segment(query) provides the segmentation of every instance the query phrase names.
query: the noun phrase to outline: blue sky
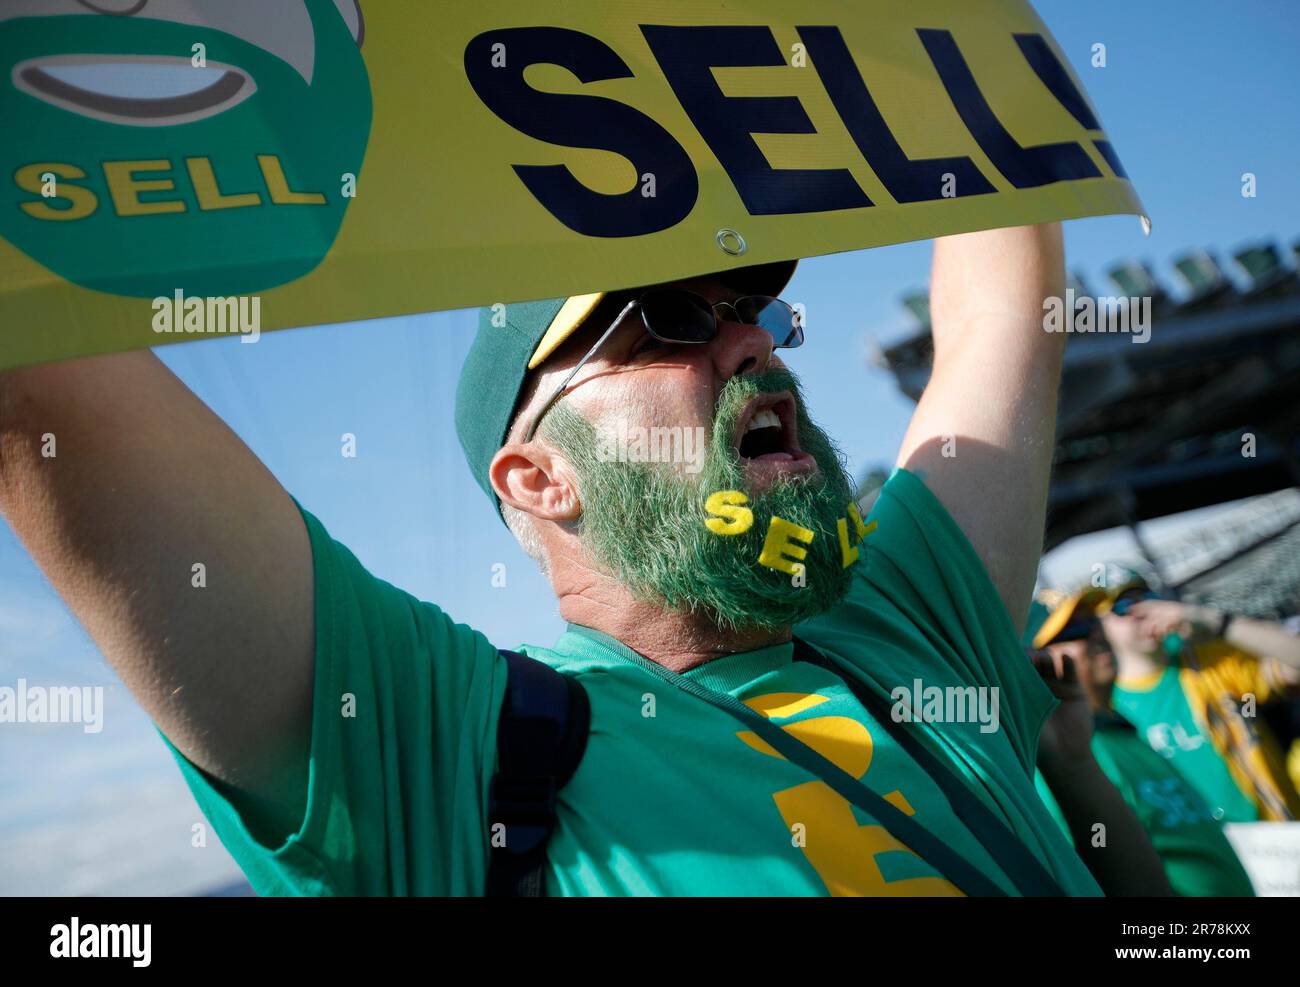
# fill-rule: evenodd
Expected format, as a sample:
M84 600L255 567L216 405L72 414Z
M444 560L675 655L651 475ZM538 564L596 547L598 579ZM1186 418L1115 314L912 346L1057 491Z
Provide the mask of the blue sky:
M475 312L462 311L267 334L253 347L228 338L163 347L160 356L250 445L289 490L374 572L481 630L500 646L552 641L561 628L549 589L517 547L468 473L451 425L456 376L476 325ZM1036 6L1082 79L1154 222L1149 238L1132 216L1082 220L1067 225L1068 264L1100 288L1112 260L1147 259L1168 284L1175 284L1169 260L1185 247L1202 246L1227 254L1248 243L1271 238L1288 247L1300 237L1300 58L1300 20L1285 0L1231 4L1202 0L1143 2L1042 0ZM220 848L193 849L190 826L201 820L151 727L4 525L0 523L0 684L29 681L106 685L108 706L104 734L89 739L74 726L19 730L0 725L0 893L56 891L187 891L233 872ZM785 296L808 306L808 343L789 360L803 381L813 415L840 442L856 475L873 464L891 464L912 408L888 374L867 364L870 338L885 344L907 333L911 323L898 298L927 280L929 245L911 244L805 260ZM1258 197L1240 195L1242 172L1257 175ZM339 455L343 432L357 436L357 458ZM1106 68L1090 66L1092 44L1107 47ZM506 565L506 586L492 587L493 564Z

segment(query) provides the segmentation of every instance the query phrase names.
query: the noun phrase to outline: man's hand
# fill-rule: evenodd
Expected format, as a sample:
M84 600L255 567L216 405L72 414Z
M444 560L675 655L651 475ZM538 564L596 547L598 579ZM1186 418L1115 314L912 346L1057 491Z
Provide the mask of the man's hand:
M1261 657L1275 659L1280 666L1279 677L1285 685L1292 686L1300 682L1300 636L1290 632L1282 623L1239 616L1233 616L1222 639L1234 647ZM1165 600L1143 600L1132 604L1130 614L1148 628L1154 637L1159 638L1176 632L1192 644L1203 644L1215 639L1224 620L1225 612L1212 607Z
M1019 633L1024 627L1041 552L1049 474L1054 448L1059 379L1066 334L1044 331L1044 299L1064 297L1063 237L1058 223L941 237L935 240L931 290L932 331L935 355L931 379L917 406L896 463L920 475L959 525L984 563Z
M1045 723L1040 735L1038 759L1046 774L1075 763L1082 759L1092 759L1091 744L1093 733L1093 715L1073 661L1068 655L1054 655L1046 650L1030 650L1029 655L1031 662L1060 704Z
M1131 807L1102 771L1091 750L1092 714L1071 658L1042 651L1030 651L1030 660L1060 703L1040 733L1038 765L1067 822L1077 852L1107 896L1167 896L1173 894L1160 859Z
M1222 612L1206 607L1166 600L1143 600L1133 604L1129 613L1157 640L1175 632L1192 643L1204 643L1212 638L1222 619Z

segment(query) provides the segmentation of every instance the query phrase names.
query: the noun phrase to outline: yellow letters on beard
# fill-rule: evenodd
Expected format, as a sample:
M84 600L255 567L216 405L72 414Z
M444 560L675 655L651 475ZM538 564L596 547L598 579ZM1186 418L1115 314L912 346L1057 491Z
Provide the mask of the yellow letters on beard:
M802 823L805 838L802 850L832 896L961 896L963 892L941 877L923 877L886 881L875 859L878 854L893 851L913 852L878 824L860 825L854 816L851 804L822 781L811 781L774 793L773 798L788 829ZM873 740L865 724L844 716L823 716L787 724L781 728L857 779L868 770L873 754ZM791 717L829 700L819 694L771 693L745 700L746 705L770 719ZM757 751L778 758L784 757L750 730L738 733L738 737ZM899 789L882 796L909 816L916 813Z

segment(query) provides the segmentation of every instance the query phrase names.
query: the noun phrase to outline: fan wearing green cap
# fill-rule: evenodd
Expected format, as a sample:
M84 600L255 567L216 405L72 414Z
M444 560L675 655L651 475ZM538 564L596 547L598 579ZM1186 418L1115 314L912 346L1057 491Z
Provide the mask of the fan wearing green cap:
M1117 664L1097 617L1097 606L1109 599L1105 589L1088 588L1061 598L1044 616L1032 639L1034 648L1058 668L1059 678L1077 683L1080 698L1090 711L1092 723L1090 747L1095 760L1129 808L1163 867L1164 874L1174 893L1185 896L1253 896L1253 886L1207 802L1176 768L1148 746L1129 720L1113 708ZM1040 773L1037 780L1040 794L1066 833L1072 831L1063 808L1074 802L1075 794ZM1100 853L1105 856L1109 847L1126 854L1135 853L1134 841L1112 831Z
M585 695L590 717L580 761L562 788L551 774L532 778L555 819L539 881L548 895L1096 895L1099 889L1038 798L1031 780L1039 729L1056 702L1019 647L1041 545L1064 334L1042 331L1043 299L1065 291L1061 229L1051 224L938 239L932 269L933 372L869 519L860 517L841 456L794 372L798 345L844 349L856 325L805 327L786 285L794 264L767 264L627 290L638 279L619 271L615 291L486 308L459 383L454 422L473 476L549 581L568 630L548 646L518 645L521 666L474 628L374 577L277 483L233 436L146 353L9 375L0 394L6 456L0 457L0 508L158 724L203 812L260 894L484 894L498 854L529 833L523 809L498 826L500 765L530 755L529 744L499 744L499 725L514 721L516 669L544 668ZM908 707L911 689L983 695L999 713L991 722ZM679 436L648 457L620 444L627 435ZM41 433L58 429L61 455L54 468L39 457ZM209 559L208 589L190 587L192 560ZM873 407L862 406L861 428L873 428ZM116 436L156 436L147 448Z

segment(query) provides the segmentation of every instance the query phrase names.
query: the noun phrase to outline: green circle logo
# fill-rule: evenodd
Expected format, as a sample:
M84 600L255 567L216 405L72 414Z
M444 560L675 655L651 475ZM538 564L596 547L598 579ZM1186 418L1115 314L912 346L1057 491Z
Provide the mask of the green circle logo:
M39 4L20 2L0 11L0 114L10 138L0 143L0 173L7 187L0 205L0 234L43 266L73 283L101 291L132 296L248 294L286 283L308 273L327 255L357 186L372 118L370 86L360 48L365 28L355 0L193 0L183 6L134 0L45 0Z

